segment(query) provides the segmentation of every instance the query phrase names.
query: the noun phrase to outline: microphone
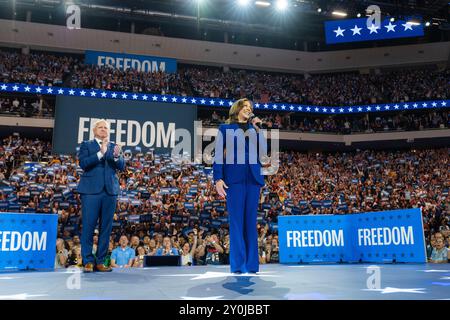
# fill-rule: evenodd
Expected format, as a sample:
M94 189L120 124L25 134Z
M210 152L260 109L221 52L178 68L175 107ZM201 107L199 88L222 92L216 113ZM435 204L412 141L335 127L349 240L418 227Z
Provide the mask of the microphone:
M252 123L254 125L259 129L261 129L262 122L259 122L253 123L253 121L256 117L254 113L250 113L249 116L249 117L248 121Z

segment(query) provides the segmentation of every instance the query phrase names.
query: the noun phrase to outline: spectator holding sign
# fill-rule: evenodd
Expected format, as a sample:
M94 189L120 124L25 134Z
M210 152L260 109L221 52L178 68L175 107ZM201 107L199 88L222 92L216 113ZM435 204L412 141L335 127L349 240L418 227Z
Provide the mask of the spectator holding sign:
M181 255L181 265L184 266L192 266L194 263L194 257L197 246L198 239L197 238L197 229L194 229L193 232L194 233L192 246L187 242L183 244Z

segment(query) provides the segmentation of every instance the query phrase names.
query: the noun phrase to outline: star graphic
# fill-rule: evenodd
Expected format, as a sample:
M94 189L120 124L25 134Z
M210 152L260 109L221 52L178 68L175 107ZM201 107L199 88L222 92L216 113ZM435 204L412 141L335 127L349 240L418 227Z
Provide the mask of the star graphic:
M390 24L383 27L387 28L387 32L388 32L392 31L395 32L395 29L394 28L398 25L394 25L390 22L388 23Z
M377 30L378 29L380 28L378 27L374 24L371 25L371 26L366 29L370 30L370 34L374 33L378 33Z
M379 111L380 110L380 106L376 106L376 110Z
M408 104L404 104L404 109L408 109Z
M324 108L322 110L324 113L328 111L326 110L328 109Z
M75 91L72 89L70 90L69 91L69 95L74 95Z
M162 97L163 102L166 102L167 101L167 97L165 96Z
M186 98L182 98L182 102L185 103L187 102L187 99ZM223 106L223 101L221 101L222 103Z
M358 27L356 24L353 29L349 29L353 31L353 35L357 35L355 34L361 35L360 30L361 32L362 28L358 28Z
M225 296L220 296L204 297L194 297L184 296L179 297L184 300L223 300L221 299Z
M210 104L213 105L214 105L215 101L214 100L210 100Z
M118 97L117 96L117 93L114 92L114 94L113 92L111 96L114 98Z
M81 96L85 96L85 92L86 93L83 89L80 93Z
M353 112L353 108L348 108L349 112Z
M6 90L7 88L8 87L4 84L2 84L1 88L2 90Z
M335 109L333 107L331 110L332 113L335 113Z
M106 92L102 92L101 95L103 98L107 96L107 93Z
M434 101L432 104L433 107L436 107L437 105L436 101L435 103Z
M211 279L214 278L231 277L229 276L236 277L279 277L279 275L266 274L272 272L260 272L256 274L236 274L225 272L206 271L208 272L201 274L175 274L163 275L161 276L174 277L193 277L189 280Z
M27 86L24 88L26 92L29 92L31 88L28 86Z
M192 104L193 103L196 103L196 99L192 98L194 99L191 99Z
M302 111L303 107L302 108L301 106L297 108L299 109L297 110Z
M199 101L202 103L200 104L205 104L206 101L203 99Z
M40 93L42 90L40 87L37 87L36 90L36 92Z
M342 113L345 111L343 110L345 109L341 108L338 110Z
M319 108L316 107L314 110L317 112L319 111Z
M177 102L177 98L176 97L172 97L172 102Z
M122 94L122 98L125 99L127 98L127 94L123 93L125 94Z
M15 85L11 88L13 88L13 91L17 91L19 87L16 85Z
M59 89L58 92L58 94L63 94L64 93L63 89Z
M362 108L360 107L358 107L358 111L362 111Z
M442 106L446 106L446 102L444 101L442 101L441 104Z
M345 30L346 29L341 29L339 25L338 29L332 31L336 33L336 37L341 36L345 37L344 36L344 34L343 34Z
M367 111L371 111L371 107L367 107L366 109Z
M418 104L416 103L412 105L414 106L412 107L417 108Z
M404 31L409 30L407 29L412 30L412 24L407 22L407 23L401 25L404 26Z
M135 94L132 96L134 100L135 100L139 97Z
M275 104L273 105L273 109L277 109L278 106Z
M362 289L365 291L377 291L381 293L381 294L400 293L418 293L425 294L424 290L427 290L424 288L401 288L387 287L383 289Z
M146 96L145 94L142 98L144 99L142 100L147 100L148 98L147 94Z
M294 108L295 107L291 105L289 108L291 109L289 110L293 110Z
M286 106L284 105L281 106L282 110L285 110Z
M96 96L96 92L95 91L91 91L90 94L92 96Z
M219 102L220 106L223 106L224 105L224 101L220 100ZM257 104L257 108L259 108L259 104L257 102L256 106Z

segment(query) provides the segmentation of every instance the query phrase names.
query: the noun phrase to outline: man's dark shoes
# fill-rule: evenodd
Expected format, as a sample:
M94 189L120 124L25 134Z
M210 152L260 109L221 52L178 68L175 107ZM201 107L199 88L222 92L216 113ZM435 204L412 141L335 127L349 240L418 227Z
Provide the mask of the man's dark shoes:
M104 265L105 264L97 264L96 266L96 270L100 272L111 272L112 270L112 268Z
M93 263L88 263L84 266L83 270L85 273L89 273L94 271L94 267Z

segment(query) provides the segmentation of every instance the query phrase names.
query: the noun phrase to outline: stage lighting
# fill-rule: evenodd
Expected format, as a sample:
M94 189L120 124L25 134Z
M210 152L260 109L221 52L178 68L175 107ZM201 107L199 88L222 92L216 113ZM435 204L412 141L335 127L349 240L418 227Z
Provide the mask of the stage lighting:
M321 13L323 11L321 10L323 9L319 8L318 7L317 12Z
M359 19L361 17L361 13L358 13L357 16Z
M287 0L278 0L276 3L276 9L280 11L286 10L288 6L288 4Z
M390 17L390 22L394 22L395 20L395 18L393 16L391 19Z
M346 12L338 11L333 11L332 14L337 16L346 17L347 15L347 13Z
M430 22L426 22L425 25L426 27L430 26Z
M413 20L409 20L411 21L407 21L408 24L416 26L420 25L420 22Z
M250 0L237 0L238 5L243 7L247 6L250 2Z
M255 4L259 6L267 7L271 5L271 3L266 1L255 1Z

